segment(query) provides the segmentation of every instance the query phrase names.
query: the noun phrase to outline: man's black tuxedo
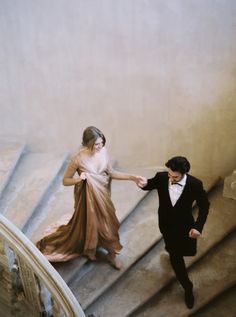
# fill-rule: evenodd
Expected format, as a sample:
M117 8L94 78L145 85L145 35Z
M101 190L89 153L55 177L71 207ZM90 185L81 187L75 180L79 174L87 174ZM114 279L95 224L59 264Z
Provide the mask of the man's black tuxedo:
M159 197L159 207L158 211L159 223L159 227L164 239L166 246L166 248L169 253L176 254L183 256L191 256L196 254L196 239L189 238L189 231L193 228L201 232L205 223L208 213L209 207L209 203L201 181L198 179L188 174L186 175L187 177L185 186L181 195L174 206L172 206L168 189L169 183L168 172L158 172L153 178L149 179L147 184L142 190L148 190L157 189ZM195 200L199 208L197 219L195 220L192 214L192 208ZM172 186L178 186L177 184Z

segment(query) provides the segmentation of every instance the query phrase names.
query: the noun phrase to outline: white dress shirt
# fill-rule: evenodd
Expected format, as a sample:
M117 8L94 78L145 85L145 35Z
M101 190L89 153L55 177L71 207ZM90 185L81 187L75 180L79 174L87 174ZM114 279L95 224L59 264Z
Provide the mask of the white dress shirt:
M182 193L186 183L187 177L185 173L183 177L178 183L178 184L172 184L170 178L169 181L169 191L170 199L173 207L175 205L177 201L180 197ZM183 186L180 186L181 184ZM180 185L178 185L179 183Z

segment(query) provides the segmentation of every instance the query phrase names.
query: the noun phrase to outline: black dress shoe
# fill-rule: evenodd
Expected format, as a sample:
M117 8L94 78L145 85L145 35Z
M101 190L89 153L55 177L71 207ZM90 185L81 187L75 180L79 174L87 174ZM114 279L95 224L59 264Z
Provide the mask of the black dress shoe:
M193 287L192 287L188 289L185 289L185 303L188 309L189 307L189 309L193 308L194 304L194 298L193 291Z

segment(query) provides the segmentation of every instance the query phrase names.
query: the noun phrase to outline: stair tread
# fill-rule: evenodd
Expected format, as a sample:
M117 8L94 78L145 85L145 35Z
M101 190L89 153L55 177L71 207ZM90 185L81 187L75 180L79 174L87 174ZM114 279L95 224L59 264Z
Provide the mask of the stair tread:
M9 180L10 176L11 176L15 166L17 163L24 150L25 146L23 143L10 141L4 140L6 141L0 140L0 195Z
M213 317L211 316L218 317L226 316L229 317L235 317L236 307L236 300L235 302L236 294L236 285L233 286L235 287L232 287L209 303L201 309L193 314L192 317Z
M151 245L161 238L157 225L157 216L156 211L158 202L156 193L152 192L145 198L145 203L142 201L137 208L122 226L120 233L121 242L124 246L120 258L124 264L124 268L120 271L115 270L114 268L105 261L97 262L93 264L93 269L78 281L76 279L71 287L71 289L84 309L89 305L122 275L139 257L149 249ZM140 236L142 236L142 240L140 240Z
M227 288L236 283L235 259L234 252L236 241L236 232L225 240L207 255L200 260L190 271L190 276L193 275L192 279L194 284L195 305L191 312L194 312L202 306L207 304L209 300ZM183 317L189 317L189 309L186 308L184 301L184 292L176 281L163 291L153 302L140 313L135 313L135 317L156 317L157 312L161 311L162 315L166 317L172 317L174 311L176 316Z
M158 228L157 217L158 198L155 192L149 193L141 191L131 182L112 180L112 199L116 208L118 219L123 223L120 230L121 241L124 246L120 256L125 266L123 270L119 271L114 270L103 258L94 263L88 262L84 256L65 263L58 263L54 265L66 282L70 282L74 277L71 287L82 306L87 309L86 313L94 312L103 317L125 317L135 312L135 316L156 316L158 311L166 317L173 317L173 312L180 317L189 316L189 311L185 308L182 289L176 281L163 289L170 281L174 281L174 276L167 257L159 257L164 245ZM37 206L42 203L42 199L61 168L62 164L65 160L65 156L42 153L31 153L22 155L24 151L25 145L19 142L7 142L0 140L0 209L8 219L21 228ZM224 239L225 236L235 228L235 201L222 197L222 188L214 194L207 223L200 241L197 256L186 261L194 282L196 294L196 304L192 312L198 316L197 311L226 288L230 287L236 281L234 253L235 237L233 233ZM33 241L38 240L51 223L56 221L66 214L71 217L73 213L73 187L64 187L61 182L56 191L52 194L46 205L43 199L43 212L33 220L31 229L36 229L29 233ZM157 170L162 170L162 167L132 169L127 171L153 178ZM204 176L199 176L206 188L211 187L213 181ZM143 311L136 310L147 303L153 296L157 299L155 303L151 302L148 308ZM206 310L206 317L218 311L214 306ZM20 164L16 164L21 156ZM76 277L75 272L80 272ZM217 242L221 243L215 246Z
M174 275L169 263L168 256L160 256L162 250L163 252L163 241L161 241L153 250L136 264L131 269L122 280L117 282L112 289L110 289L96 302L95 302L89 307L88 312L94 311L104 317L110 315L112 307L116 306L118 308L113 313L113 317L126 316L126 312L131 312L144 303L158 291L162 289ZM192 258L186 258L188 266L198 259L218 241L219 241L229 232L235 227L235 201L228 199L222 198L222 186L216 192L212 194L211 202L211 206L207 222L205 226L203 234L198 244L198 252L196 256Z
M0 202L0 206L1 210L6 217L16 225L21 228L39 202L43 195L46 191L63 164L65 157L59 154L41 153L28 153L23 156L20 164L15 170L10 182L6 188L5 193Z

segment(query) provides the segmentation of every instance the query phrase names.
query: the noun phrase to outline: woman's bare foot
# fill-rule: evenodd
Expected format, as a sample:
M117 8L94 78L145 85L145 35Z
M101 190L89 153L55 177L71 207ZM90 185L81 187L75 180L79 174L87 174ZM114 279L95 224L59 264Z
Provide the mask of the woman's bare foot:
M107 259L108 261L115 269L120 270L123 268L123 263L119 260L117 259L116 255L115 255L108 253L107 255Z

